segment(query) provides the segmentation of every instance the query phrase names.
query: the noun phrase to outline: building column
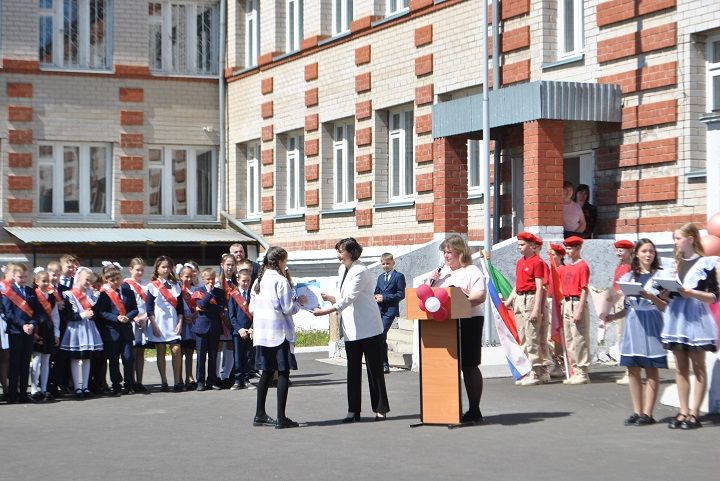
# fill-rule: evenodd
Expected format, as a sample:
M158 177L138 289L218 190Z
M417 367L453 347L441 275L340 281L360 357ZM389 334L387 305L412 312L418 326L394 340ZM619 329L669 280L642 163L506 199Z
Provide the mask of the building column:
M562 236L563 226L563 209L562 190L563 184L564 122L557 120L539 120L523 123L523 175L524 229L535 233Z
M452 136L433 140L434 158L434 170L433 174L434 192L434 206L433 213L435 234L453 233L468 234L468 195L467 136Z

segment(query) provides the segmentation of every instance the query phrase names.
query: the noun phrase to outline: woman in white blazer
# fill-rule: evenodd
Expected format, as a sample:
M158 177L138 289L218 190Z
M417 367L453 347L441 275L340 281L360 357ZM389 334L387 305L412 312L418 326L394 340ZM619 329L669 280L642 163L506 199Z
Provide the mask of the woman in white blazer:
M383 326L378 305L374 298L375 279L363 264L358 260L362 252L362 248L354 238L347 238L339 241L335 246L340 264L338 272L339 280L335 295L322 294L323 299L332 303L331 307L314 309L314 314L318 316L338 312L341 321L347 357L347 379L348 413L342 422L350 423L360 421L361 401L362 358L365 357L372 408L375 413L375 420L384 420L389 409L383 369L383 358L384 346L382 337Z

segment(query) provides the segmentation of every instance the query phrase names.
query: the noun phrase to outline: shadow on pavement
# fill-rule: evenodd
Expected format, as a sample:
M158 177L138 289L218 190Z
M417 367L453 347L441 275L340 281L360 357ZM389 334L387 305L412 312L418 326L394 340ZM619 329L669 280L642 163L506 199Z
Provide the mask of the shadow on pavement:
M519 413L509 413L489 416L485 416L482 425L499 425L510 426L540 422L544 421L547 419L571 416L572 412L521 412Z

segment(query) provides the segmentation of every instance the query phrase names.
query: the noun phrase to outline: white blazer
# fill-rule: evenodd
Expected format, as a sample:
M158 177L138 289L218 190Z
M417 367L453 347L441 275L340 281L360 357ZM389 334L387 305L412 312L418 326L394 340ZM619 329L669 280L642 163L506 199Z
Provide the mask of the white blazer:
M334 306L340 317L345 341L354 341L379 335L384 331L378 303L374 300L374 293L376 282L373 276L361 262L355 261L348 271L343 283L342 279L345 274L345 267L341 264L338 270L338 282L336 292L336 302Z

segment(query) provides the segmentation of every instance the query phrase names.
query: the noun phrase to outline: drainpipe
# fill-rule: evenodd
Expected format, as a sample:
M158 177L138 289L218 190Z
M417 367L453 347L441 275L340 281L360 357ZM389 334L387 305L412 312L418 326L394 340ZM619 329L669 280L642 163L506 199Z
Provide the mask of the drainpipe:
M495 209L493 215L493 239L498 240L500 236L499 234L500 224L500 165L501 143L499 139L495 139L495 143L493 159L494 171L494 184L493 194ZM492 20L493 54L492 58L493 66L493 90L501 89L500 80L500 74L499 59L500 55L499 18L499 7L498 0L492 0Z
M489 148L489 138L490 134L489 121L489 108L488 41L487 0L481 0L482 43L482 80L483 84L482 99L482 125L481 158L485 164L484 175L482 180L483 186L484 222L484 247L487 252L490 252L492 247L492 239L490 215ZM490 320L490 302L485 301L485 318ZM485 339L489 339L488 335L488 331L482 334ZM494 37L494 44L498 44L497 37ZM497 8L493 6L493 12Z
M225 68L227 15L226 14L227 5L226 0L221 0L220 9L220 33L219 56L218 64L219 76L218 80L219 94L218 104L219 108L219 143L218 176L218 189L217 204L218 220L220 220L220 213L225 210L226 167L226 136L225 101L225 85L224 72Z

